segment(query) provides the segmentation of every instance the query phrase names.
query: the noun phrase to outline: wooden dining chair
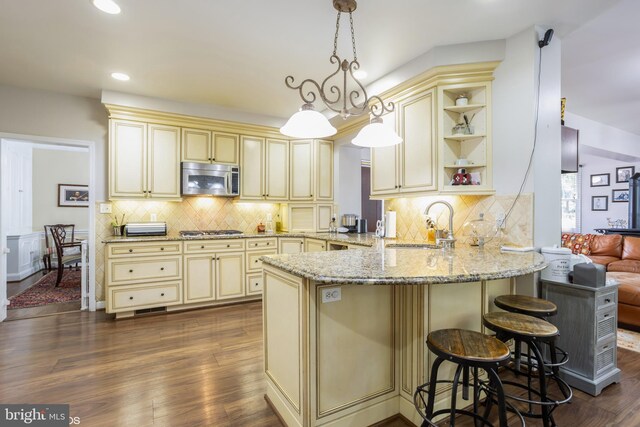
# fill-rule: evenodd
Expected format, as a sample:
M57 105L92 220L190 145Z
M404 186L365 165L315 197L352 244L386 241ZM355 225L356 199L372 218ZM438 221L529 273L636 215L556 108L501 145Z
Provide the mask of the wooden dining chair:
M57 260L57 269L56 288L61 283L65 265L75 264L76 267L81 262L82 258L81 248L82 244L80 241L75 241L75 225L71 224L58 224L48 226L54 243Z

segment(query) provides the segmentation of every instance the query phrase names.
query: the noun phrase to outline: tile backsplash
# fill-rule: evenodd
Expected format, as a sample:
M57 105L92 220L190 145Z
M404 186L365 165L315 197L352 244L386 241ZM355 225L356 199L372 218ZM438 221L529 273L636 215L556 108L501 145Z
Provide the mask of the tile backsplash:
M271 213L274 219L279 212L280 205L271 203L251 203L237 202L227 198L203 197L189 197L180 202L144 201L112 201L112 214L104 214L96 213L96 300L104 300L104 245L101 240L112 236L112 228L111 223L116 216L120 221L124 213L124 222L131 222L150 221L152 213L156 215L158 221L166 221L170 233L176 233L181 230L234 229L244 232L255 232L259 223L265 221L267 214ZM100 212L98 207L95 212Z

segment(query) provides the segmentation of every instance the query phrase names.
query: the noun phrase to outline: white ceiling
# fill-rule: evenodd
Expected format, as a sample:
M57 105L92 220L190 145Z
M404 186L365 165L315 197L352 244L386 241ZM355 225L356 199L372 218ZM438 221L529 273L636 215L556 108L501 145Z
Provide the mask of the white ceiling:
M104 14L93 7L90 0L0 0L0 83L99 98L103 89L185 102L216 105L270 116L287 117L301 105L297 93L284 87L284 77L290 73L299 81L307 77L320 79L333 70L328 61L332 49L335 15L331 0L117 0L123 10L120 15ZM505 38L535 24L552 25L560 38L615 4L615 0L362 0L354 16L358 53L361 65L370 74L364 83L370 83L435 46ZM125 83L112 80L109 76L114 70L131 74L131 81ZM340 54L351 53L346 30L340 42ZM636 71L640 66L640 57L635 58ZM629 95L639 93L626 86ZM349 29L343 17L343 30Z
M567 110L573 113L635 134L640 135L640 2L636 0L624 0L567 36L562 42L562 88L563 96L567 97Z

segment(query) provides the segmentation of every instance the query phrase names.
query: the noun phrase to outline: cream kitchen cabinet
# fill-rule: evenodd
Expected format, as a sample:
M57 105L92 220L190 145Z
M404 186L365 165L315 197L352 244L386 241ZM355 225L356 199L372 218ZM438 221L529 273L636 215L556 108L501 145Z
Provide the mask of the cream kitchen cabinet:
M241 297L245 295L245 276L244 272L245 252L220 252L189 255L184 255L185 276L184 281L184 303L193 303Z
M329 201L333 200L333 142L324 140L298 140L290 142L291 171L290 174L290 201Z
M304 252L304 238L293 238L287 237L289 238L278 238L278 244L279 254L293 254L300 253Z
M397 146L372 149L372 171L371 192L373 196L437 191L437 157L436 118L434 90L430 89L397 101L395 113L386 114L383 118L385 125L394 127L398 134L403 138L403 142Z
M110 123L109 180L109 199L130 198L180 199L180 131L179 127L112 119Z
M207 130L186 128L182 128L182 143L181 158L182 162L217 163L239 165L239 139L238 135L214 132Z
M327 242L324 240L315 239L311 238L305 238L305 252L322 252L327 250Z
M240 143L240 158L241 188L240 199L245 200L287 200L288 196L289 168L289 142L285 140L263 138L247 136L241 136Z

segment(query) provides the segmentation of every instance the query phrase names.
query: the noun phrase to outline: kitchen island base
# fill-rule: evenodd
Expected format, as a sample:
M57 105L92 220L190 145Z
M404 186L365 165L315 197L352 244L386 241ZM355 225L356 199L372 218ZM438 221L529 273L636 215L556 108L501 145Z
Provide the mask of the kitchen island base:
M499 310L492 304L495 296L515 292L515 278L458 283L411 285L324 284L291 274L279 268L264 263L264 291L263 298L265 369L268 399L287 426L367 426L399 414L419 426L422 422L413 405L413 393L417 386L427 382L431 364L436 357L425 348L426 335L431 331L444 328L461 328L484 332L482 317L485 312ZM436 409L448 406L451 386L443 384L437 391ZM456 365L446 362L441 366L440 375L452 377ZM458 399L459 407L467 406L471 402Z

